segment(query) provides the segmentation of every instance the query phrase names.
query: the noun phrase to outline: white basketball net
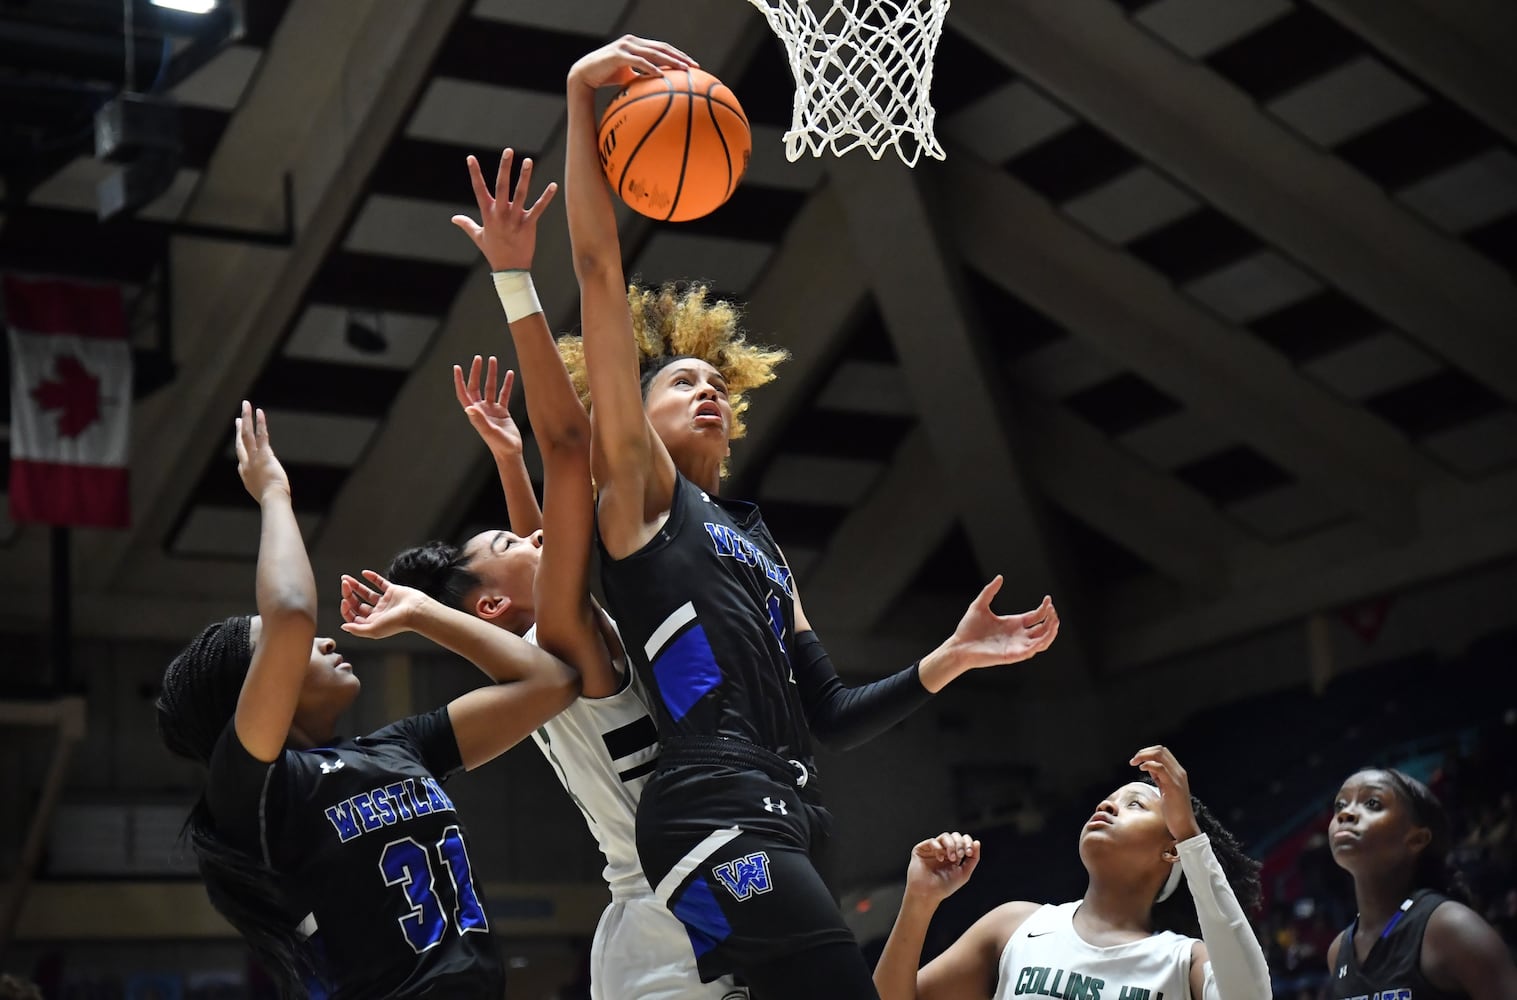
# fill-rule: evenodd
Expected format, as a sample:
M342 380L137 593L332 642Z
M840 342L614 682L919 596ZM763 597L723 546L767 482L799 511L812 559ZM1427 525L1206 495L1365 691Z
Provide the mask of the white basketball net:
M804 148L819 157L827 147L840 156L862 145L876 160L891 146L909 167L923 154L942 160L946 155L933 134L935 112L930 102L933 60L950 0L751 0L785 44L796 83L792 124L784 138L788 160L798 160ZM813 8L826 10L818 18Z

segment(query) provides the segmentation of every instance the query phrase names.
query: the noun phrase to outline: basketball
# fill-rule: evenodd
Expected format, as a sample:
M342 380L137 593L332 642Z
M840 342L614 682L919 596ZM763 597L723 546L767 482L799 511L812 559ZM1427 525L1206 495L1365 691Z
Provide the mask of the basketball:
M714 76L699 69L665 71L661 76L638 79L617 94L602 117L598 135L601 161L607 178L619 197L638 213L662 221L687 221L707 215L729 199L745 172L752 149L749 123L733 92Z

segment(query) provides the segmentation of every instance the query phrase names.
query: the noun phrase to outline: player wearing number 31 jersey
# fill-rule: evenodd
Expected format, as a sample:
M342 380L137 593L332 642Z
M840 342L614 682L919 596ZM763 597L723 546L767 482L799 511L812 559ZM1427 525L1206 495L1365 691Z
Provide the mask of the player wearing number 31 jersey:
M336 721L357 696L360 682L331 639L316 637L315 580L293 511L289 481L271 447L264 413L244 403L235 441L243 483L260 505L262 526L256 575L257 616L235 616L205 628L167 667L157 708L160 734L170 752L208 766L207 787L185 824L211 901L248 942L285 997L317 992L333 999L392 997L500 997L505 985L462 825L442 781L459 769L478 767L517 743L576 697L579 682L573 670L530 643L370 572L360 601L352 578L344 578L343 628L351 634L375 638L414 630L475 664L496 683L465 693L438 710L398 721L367 737L339 741Z
M218 828L230 842L270 861L283 875L288 897L302 912L296 917L329 971L331 996L420 995L429 988L428 996L500 996L504 978L471 867L463 826L440 780L461 769L459 753L446 708L393 723L372 734L318 749L286 752L274 763L259 762L244 749L229 726L212 757L207 799Z

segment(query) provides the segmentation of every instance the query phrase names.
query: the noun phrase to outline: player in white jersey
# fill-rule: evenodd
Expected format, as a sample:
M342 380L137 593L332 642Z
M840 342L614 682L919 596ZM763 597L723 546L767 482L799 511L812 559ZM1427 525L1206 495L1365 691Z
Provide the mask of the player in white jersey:
M589 596L589 568L593 531L593 498L589 462L589 419L566 373L527 274L535 247L535 224L557 188L553 185L528 209L531 160L524 161L513 197L495 200L472 156L468 162L483 225L461 215L452 220L469 235L489 261L525 378L528 411L544 464L544 503L540 512L522 457L522 440L507 408L513 377L508 371L497 387L497 359L489 358L481 385L481 359L476 356L467 377L455 366L455 391L466 416L493 453L507 501L512 530L481 532L460 548L436 542L400 553L390 566L390 577L537 642L581 672L582 696L537 731L534 739L583 815L607 862L604 875L613 900L600 919L592 944L591 991L596 1000L742 1000L749 994L727 977L703 985L687 931L652 891L638 861L634 833L638 796L659 755L656 730L612 622ZM512 152L504 151L495 188L504 192L509 184Z
M1186 774L1169 750L1156 745L1138 752L1131 761L1153 781L1128 783L1103 799L1081 832L1078 851L1090 878L1083 899L1058 905L1012 901L987 914L930 964L918 969L927 926L938 905L967 881L980 860L980 843L960 833L946 833L914 846L902 906L873 977L882 1000L933 1000L937 998L1005 1000L1026 995L1071 1000L1270 1000L1271 990L1267 964L1243 910L1260 900L1259 864L1244 854L1235 838L1190 794Z

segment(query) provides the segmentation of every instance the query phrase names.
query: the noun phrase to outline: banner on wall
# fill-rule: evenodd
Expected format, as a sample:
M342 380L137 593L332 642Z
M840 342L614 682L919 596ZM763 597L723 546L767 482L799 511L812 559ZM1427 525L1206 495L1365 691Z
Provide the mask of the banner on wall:
M9 490L11 519L20 522L123 528L130 522L128 467L129 418L132 398L132 364L121 291L117 286L7 275L3 287L11 371L11 459Z

